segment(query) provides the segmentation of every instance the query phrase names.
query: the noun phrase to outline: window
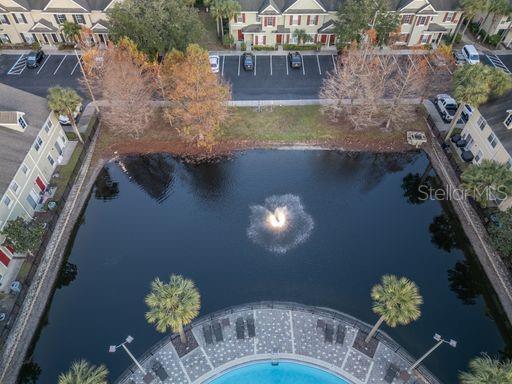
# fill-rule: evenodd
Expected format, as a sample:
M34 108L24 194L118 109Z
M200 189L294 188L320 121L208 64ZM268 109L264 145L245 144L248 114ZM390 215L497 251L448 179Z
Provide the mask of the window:
M53 124L52 124L51 120L47 120L47 121L43 127L46 133L49 133L52 128L53 128Z
M29 194L26 198L26 200L30 206L34 209L36 208L39 199L39 195L33 190L31 190Z
M411 24L413 20L413 15L403 15L402 20L402 24Z
M497 144L498 140L495 134L492 132L488 137L488 141L493 149L494 148L495 148Z
M256 17L256 22L259 23L261 22L261 18L258 14Z
M27 125L22 115L18 118L18 122L22 129L25 129Z
M38 135L37 137L34 144L34 148L37 152L39 150L43 143L43 141Z
M77 15L73 15L73 18L76 24L86 24L84 16L80 14L75 14Z
M3 202L5 206L10 207L12 201L11 200L8 196L4 196Z
M19 185L14 181L13 180L10 186L11 191L16 194L19 189Z
M417 20L417 25L425 25L427 21L427 17L423 16L420 16Z
M507 128L512 128L512 113L509 113L509 114L505 120L504 124L505 124Z
M16 24L23 23L23 24L27 24L27 20L24 14L18 14L12 13L12 16Z
M24 164L21 165L21 170L24 175L28 175L27 174L29 170L29 168Z
M236 18L236 22L239 23L244 23L245 19L244 21L245 18L243 13L238 13L240 14L237 14Z
M300 16L296 15L292 15L294 16L290 16L290 25L300 25Z
M47 157L47 158L51 166L53 166L55 162L53 158L49 153Z
M62 24L67 21L66 16L65 14L54 14L55 19L57 23L58 24Z
M0 37L1 42L4 43L10 44L11 42L10 38L8 34L1 34Z
M57 35L54 33L52 33L51 36L54 43L58 43L59 41Z
M481 161L483 154L481 150L480 149L475 157L475 162L478 163Z
M0 24L10 24L10 22L6 14L2 14L1 16L0 14Z
M484 118L481 116L479 116L477 123L477 124L480 129L480 130L484 130L485 126L486 126L486 122Z
M420 39L420 43L424 44L428 43L430 39L430 35L427 35L423 34L425 35L421 35Z
M452 22L454 18L454 12L447 12L445 15L444 21L447 22Z
M318 25L319 16L317 15L315 16L308 16L308 20L307 18L308 23L306 24L311 25Z
M267 26L275 26L275 18L273 17L265 17L264 21L264 25Z

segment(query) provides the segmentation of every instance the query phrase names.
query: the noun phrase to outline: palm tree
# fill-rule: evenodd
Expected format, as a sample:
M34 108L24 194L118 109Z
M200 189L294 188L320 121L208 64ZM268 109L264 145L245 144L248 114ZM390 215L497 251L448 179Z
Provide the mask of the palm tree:
M47 96L48 102L48 107L58 115L67 116L75 133L82 144L84 143L76 123L75 116L76 111L82 103L82 99L73 88L51 87Z
M103 364L97 367L88 363L88 362L84 360L74 361L68 372L60 374L58 380L58 384L107 384L107 380L108 372L107 368Z
M512 87L512 81L511 77L498 68L494 68L481 64L475 65L465 65L458 68L454 74L453 81L455 86L454 91L454 96L459 105L451 124L445 139L448 140L456 126L456 124L460 117L467 103L475 108L484 103L488 100L490 96L498 96L502 95Z
M481 164L473 164L464 170L461 176L462 182L462 186L468 194L480 203L483 207L487 206L490 200L494 198L503 199L512 194L512 172L505 164L501 164L491 160L482 160Z
M486 7L487 13L484 19L480 25L478 32L478 34L480 33L488 18L492 13L493 15L493 24L497 14L500 15L506 14L506 10L510 7L509 3L509 0L490 0L486 1Z
M377 331L383 322L392 327L399 325L406 325L420 317L421 313L419 306L424 302L416 284L410 280L404 277L399 278L393 275L384 275L382 278L382 283L374 286L371 292L371 296L374 301L373 308L374 313L381 315L364 341L368 343Z
M297 29L293 32L293 36L297 39L298 44L304 44L311 41L312 39L310 35L306 33L307 32L303 29Z
M146 313L146 318L149 323L155 324L157 331L162 332L166 332L168 328L180 334L181 343L186 344L187 340L183 327L191 322L198 315L200 308L200 295L193 281L185 278L179 275L171 275L169 284L166 284L157 278L151 283L151 293L145 297L145 301L150 310Z
M68 41L78 42L77 41L78 37L80 36L81 30L81 26L76 23L67 21L65 21L61 26L62 32Z
M463 19L466 19L466 24L461 34L463 37L467 28L477 14L481 11L485 9L485 2L482 2L482 0L460 0L460 4L463 11ZM452 41L452 44L457 34L455 32Z
M220 38L221 32L221 27L222 19L224 12L223 8L224 6L224 1L222 0L214 0L212 3L211 9L211 13L212 17L216 20L217 34Z
M459 374L460 384L497 384L512 383L512 362L508 360L501 362L492 358L485 354L481 354L483 356L472 359L469 364L470 372L463 372Z
M223 14L223 19L227 19L228 21L235 17L241 11L241 7L239 2L235 0L223 0L225 1L225 5L223 9L224 13ZM222 30L222 35L223 33L223 28Z

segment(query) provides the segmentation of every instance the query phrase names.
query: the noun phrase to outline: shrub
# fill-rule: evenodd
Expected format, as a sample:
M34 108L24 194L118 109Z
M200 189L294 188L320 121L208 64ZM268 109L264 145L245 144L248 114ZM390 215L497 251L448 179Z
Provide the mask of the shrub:
M487 38L487 43L493 46L497 46L500 42L501 40L501 36L498 34L494 34L496 35L488 35Z
M62 42L60 44L59 42L58 49L61 50L69 50L74 48L76 46L72 43L68 43Z
M246 51L246 49L247 47L245 42L241 42L240 46L240 50L242 51Z
M458 43L457 44L461 42L462 38L462 35L459 33L458 33L454 40L454 43Z
M225 47L231 47L234 43L234 39L232 35L226 34L228 35L224 35L223 40L222 42Z
M471 24L470 22L469 28L472 33L475 34L478 32L479 26L476 22L472 22Z
M253 50L258 51L273 51L277 49L273 46L259 45L254 45L252 48Z
M316 49L316 46L314 45L308 45L290 44L285 44L284 46L284 50L295 51L308 50L312 50Z
M38 41L34 41L31 45L32 50L38 51L41 47L40 43Z

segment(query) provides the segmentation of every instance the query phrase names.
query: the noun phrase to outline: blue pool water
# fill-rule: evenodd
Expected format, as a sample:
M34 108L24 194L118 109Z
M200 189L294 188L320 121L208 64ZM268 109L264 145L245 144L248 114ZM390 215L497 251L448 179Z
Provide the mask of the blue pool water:
M339 377L317 368L301 364L288 362L282 362L273 367L269 362L264 363L256 363L231 370L220 377L210 382L210 384L348 384L348 382Z

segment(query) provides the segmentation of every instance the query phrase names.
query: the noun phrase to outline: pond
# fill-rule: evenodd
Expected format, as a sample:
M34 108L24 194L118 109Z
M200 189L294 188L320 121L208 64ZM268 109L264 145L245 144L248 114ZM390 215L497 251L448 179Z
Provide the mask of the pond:
M459 370L466 369L469 360L484 350L492 355L509 354L512 346L510 332L491 289L448 207L430 199L420 204L404 188L416 174L421 175L429 162L423 153L391 154L350 154L331 151L303 151L261 150L237 154L234 158L211 164L189 165L163 154L128 157L110 164L100 173L69 248L69 259L63 270L45 320L34 343L32 373L40 367L39 383L54 384L60 372L67 370L73 359L84 358L96 364L106 363L114 380L131 363L123 352L108 354L108 346L122 341L128 335L134 336L131 350L138 356L162 337L145 319L144 298L154 277L166 279L174 272L195 280L202 296L201 315L236 304L265 300L291 301L337 309L370 323L377 319L371 310L370 289L387 273L406 276L417 283L424 298L421 319L408 326L383 329L415 356L419 356L433 344L432 336L436 332L459 343L456 349L443 345L425 363L444 383L455 383ZM297 237L275 248L249 230L250 220L267 198L294 198L303 227Z

